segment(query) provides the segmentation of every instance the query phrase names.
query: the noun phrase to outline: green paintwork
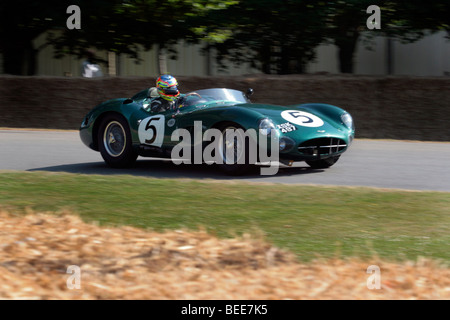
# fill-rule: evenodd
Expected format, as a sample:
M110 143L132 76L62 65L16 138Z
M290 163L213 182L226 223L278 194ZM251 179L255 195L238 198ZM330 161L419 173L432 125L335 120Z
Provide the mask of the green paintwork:
M277 126L289 122L281 116L281 112L288 110L294 110L303 111L318 117L323 121L323 125L319 127L308 127L300 125L295 125L296 131L283 133L278 129L279 138L286 137L291 138L294 144L290 151L280 151L280 159L298 161L309 160L317 158L316 156L302 154L296 149L300 144L311 139L324 138L335 138L343 141L349 147L354 137L354 127L349 128L342 122L341 117L346 111L333 105L312 103L286 106L282 106L265 104L239 103L227 101L209 101L181 107L178 112L170 111L159 113L152 112L145 107L148 102L147 94L148 88L136 94L132 99L115 99L107 101L95 107L86 115L80 128L80 135L82 142L92 149L98 151L96 139L98 127L102 117L108 113L116 113L122 115L129 123L134 148L142 156L149 156L142 150L138 132L140 121L152 116L161 115L165 116L164 133L164 140L160 149L169 150L179 142L170 140L174 130L178 128L194 128L194 121L202 121L203 130L215 127L224 122L232 122L244 128L244 130L251 129L259 130L258 124L261 119L268 118ZM346 151L347 147L337 152L328 156L332 156L340 154ZM172 118L176 124L169 127L168 123Z

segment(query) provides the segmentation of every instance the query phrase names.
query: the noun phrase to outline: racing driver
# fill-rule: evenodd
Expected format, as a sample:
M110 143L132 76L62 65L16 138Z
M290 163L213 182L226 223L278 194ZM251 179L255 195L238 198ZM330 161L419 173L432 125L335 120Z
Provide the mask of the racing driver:
M155 112L163 112L171 109L175 109L176 105L176 100L180 97L180 92L178 88L178 84L177 80L173 76L166 74L159 76L156 82L156 88L154 87L150 89L150 97L153 98L150 103L151 105L151 110Z

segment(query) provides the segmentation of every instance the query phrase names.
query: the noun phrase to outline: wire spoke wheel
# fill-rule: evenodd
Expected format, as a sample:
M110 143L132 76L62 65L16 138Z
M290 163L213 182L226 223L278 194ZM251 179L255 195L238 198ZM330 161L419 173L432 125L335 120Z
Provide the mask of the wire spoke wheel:
M244 155L244 147L245 139L242 134L242 130L238 130L237 128L233 127L227 127L223 132L220 139L219 144L219 153L222 160L224 164L234 164L238 163Z
M237 125L229 124L221 128L222 133L219 140L218 151L222 163L217 165L220 170L229 175L241 175L248 172L252 168L249 164L249 155L248 144L246 141L245 134L243 128Z
M102 121L99 132L98 139L99 150L103 158L108 165L118 168L128 167L134 164L138 155L136 151L133 149L130 130L127 121L120 116L112 115L107 115Z
M121 155L124 151L126 146L126 138L125 131L122 125L118 121L113 121L108 124L104 132L103 141L104 146L106 151L109 155L113 157L117 157Z

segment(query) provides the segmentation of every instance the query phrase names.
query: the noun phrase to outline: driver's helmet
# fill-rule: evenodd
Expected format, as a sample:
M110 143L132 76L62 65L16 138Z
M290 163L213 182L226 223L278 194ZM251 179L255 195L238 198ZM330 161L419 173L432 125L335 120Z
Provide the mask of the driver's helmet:
M160 96L162 98L169 101L174 101L179 97L180 93L178 89L178 82L173 76L165 74L166 75L162 75L157 79L156 84L156 86L158 93Z

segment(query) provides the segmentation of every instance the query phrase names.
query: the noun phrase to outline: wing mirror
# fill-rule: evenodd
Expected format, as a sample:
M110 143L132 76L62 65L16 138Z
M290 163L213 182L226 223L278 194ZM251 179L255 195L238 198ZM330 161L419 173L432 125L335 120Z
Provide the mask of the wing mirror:
M253 94L253 90L252 88L248 88L246 94L245 92L245 96L248 97L246 98L250 100L250 96Z

